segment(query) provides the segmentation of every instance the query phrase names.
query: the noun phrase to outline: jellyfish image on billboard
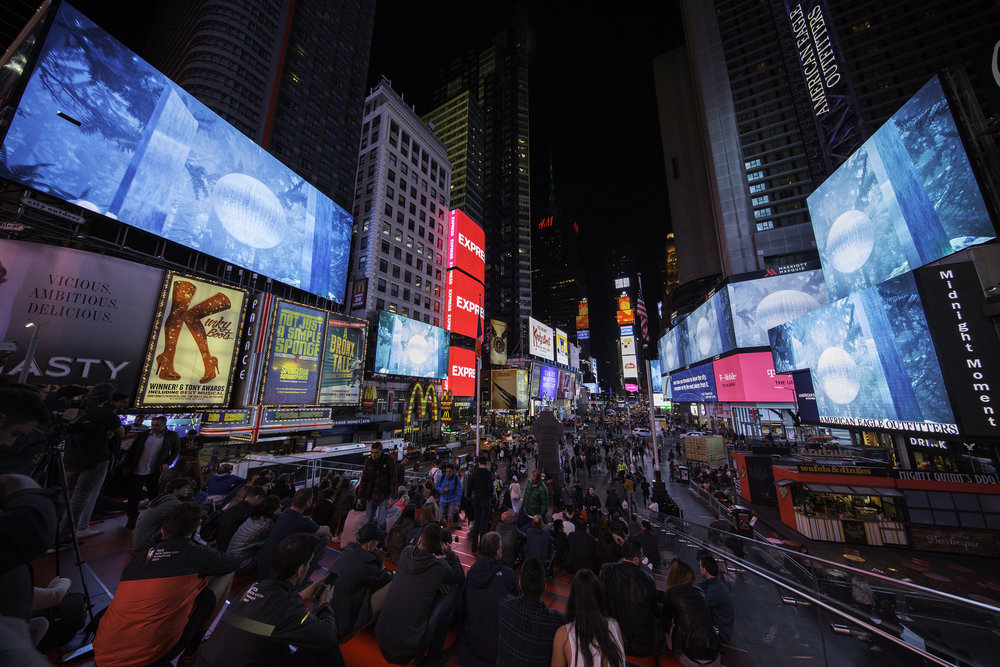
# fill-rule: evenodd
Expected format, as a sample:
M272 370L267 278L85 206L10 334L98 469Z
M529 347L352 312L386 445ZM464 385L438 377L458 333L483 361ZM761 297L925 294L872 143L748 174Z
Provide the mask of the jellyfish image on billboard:
M675 327L666 332L658 341L658 351L661 368L666 372L679 368L684 365L680 355L679 332L679 328Z
M810 312L828 303L829 299L821 269L786 274L732 283L728 287L736 345L741 348L763 347L769 345L768 330L778 325Z
M995 237L995 232L939 79L934 77L831 175L807 200L830 299L837 299Z
M736 346L730 309L728 290L723 289L717 292L684 319L677 328L681 331L682 356L686 364L694 363L731 350Z
M447 377L450 339L449 333L444 329L380 310L376 343L375 366L376 373L440 379Z
M776 373L806 370L811 372L821 421L835 421L839 419L891 420L940 424L955 424L941 370L912 273L908 273L829 304L769 330Z
M66 3L61 3L5 136L0 154L0 176L237 266L343 304L352 230L352 215L249 138Z

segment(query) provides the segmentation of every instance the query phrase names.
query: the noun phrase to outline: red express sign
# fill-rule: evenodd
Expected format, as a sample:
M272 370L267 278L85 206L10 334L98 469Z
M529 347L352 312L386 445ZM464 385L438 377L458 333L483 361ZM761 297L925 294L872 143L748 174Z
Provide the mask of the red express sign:
M456 209L450 212L449 223L448 256L448 268L458 268L467 273L481 283L485 282L485 235L484 230L461 211Z
M450 347L449 354L449 368L447 389L451 390L455 396L475 396L475 373L476 361L475 352L464 348Z
M485 331L485 323L481 324L483 316L483 285L457 270L448 270L447 282L446 327L449 331L473 338L477 337L477 331Z

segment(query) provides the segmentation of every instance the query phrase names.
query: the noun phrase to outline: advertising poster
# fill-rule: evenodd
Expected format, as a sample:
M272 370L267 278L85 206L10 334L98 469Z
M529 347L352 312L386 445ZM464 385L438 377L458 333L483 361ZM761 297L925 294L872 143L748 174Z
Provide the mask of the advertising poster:
M133 396L140 382L141 364L136 362L145 356L150 324L153 318L163 280L163 272L139 264L82 251L8 240L0 240L0 312L0 340L17 343L17 350L0 363L3 375L10 381L16 381L23 367L35 327L25 327L29 323L37 324L38 340L27 383L54 387L73 384L89 386L105 382L112 382L120 393Z
M355 280L352 286L351 307L353 309L364 309L366 304L368 278L363 278L361 279Z
M526 410L528 406L528 382L527 371L520 369L502 369L491 371L491 408L499 410Z
M581 354L581 347L574 344L570 344L569 351L570 349L570 364L569 362L570 367L576 370L580 370L581 366L580 360Z
M623 355L622 359L623 369L623 376L627 379L638 379L638 366L637 357L633 355Z
M913 430L929 433L958 433L927 321L912 273L907 273L836 301L771 330L772 353L776 371L782 373L807 369L811 372L821 422L836 425Z
M446 379L448 372L448 359L450 338L448 330L385 311L379 311L374 369L376 373L425 378Z
M589 329L589 307L588 300L585 298L580 301L578 308L578 313L576 317L576 327L577 331Z
M455 209L451 211L449 215L448 263L446 268L457 268L466 273L481 284L485 283L485 233L482 227L471 220L463 211Z
M555 359L555 351L554 334L553 329L532 318L529 317L529 354L537 356L551 361Z
M261 403L267 405L296 404L316 404L317 388L320 372L320 362L324 345L324 330L327 313L287 301L277 300L273 322L269 354L263 386Z
M568 338L566 332L559 329L555 329L556 351L555 362L565 365L568 365L569 359Z
M987 302L975 265L970 261L923 268L915 273L931 334L949 394L963 434L995 437L1000 434L1000 425L993 406L1000 401L1000 345L994 324L984 312ZM994 254L994 266L1000 265Z
M795 399L793 378L787 374L777 374L774 369L771 352L756 352L733 355L713 362L718 400L724 402L785 402L792 403Z
M475 396L476 382L476 351L452 346L449 352L449 371L446 386L455 396L466 397Z
M650 376L649 380L651 384L651 389L654 394L662 394L663 390L663 379L660 368L660 361L655 359L649 361L650 369Z
M489 346L490 354L490 364L496 366L504 366L507 362L507 326L506 322L494 319L490 319L490 330Z
M678 371L670 375L670 385L673 400L679 402L713 402L717 401L714 373L712 363L707 363L684 370Z
M170 272L164 284L154 325L152 340L144 368L141 388L137 403L137 407L167 407L176 406L195 407L224 405L228 403L247 298L247 292L204 280Z
M246 136L66 3L61 3L0 150L0 175L145 231L339 303L344 302L352 228L351 215Z
M912 270L967 247L983 243L995 237L995 232L939 79L935 76L806 199L831 301Z
M769 345L768 330L814 310L830 302L822 270L815 270L784 274L728 284L729 300L731 304L736 346L740 348L765 347Z
M542 399L554 400L557 396L558 377L559 373L557 369L547 366L540 366L540 375L538 397Z
M665 332L664 336L660 338L657 345L661 368L664 374L681 367L685 365L681 353L681 348L679 340L679 336L680 332L677 326Z
M355 405L360 404L366 346L367 322L330 314L327 319L322 369L320 379L318 403L325 405Z
M804 423L819 424L819 416L811 374L809 371L801 371L791 374L794 382L796 400L800 421Z
M446 281L446 310L445 327L448 331L460 334L471 338L477 338L480 331L484 331L483 285L460 271L454 270L448 270Z
M685 318L677 328L681 331L682 356L686 364L697 363L736 348L728 290L720 290Z

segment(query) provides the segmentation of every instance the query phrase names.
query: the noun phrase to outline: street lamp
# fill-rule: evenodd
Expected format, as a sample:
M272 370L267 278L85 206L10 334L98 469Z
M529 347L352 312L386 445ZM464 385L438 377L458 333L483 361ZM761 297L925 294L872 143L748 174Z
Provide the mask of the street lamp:
M34 356L37 346L39 336L40 328L35 322L28 322L24 328L33 328L33 333L28 348L27 353L20 372L18 382L22 384L26 384L29 373L34 360Z

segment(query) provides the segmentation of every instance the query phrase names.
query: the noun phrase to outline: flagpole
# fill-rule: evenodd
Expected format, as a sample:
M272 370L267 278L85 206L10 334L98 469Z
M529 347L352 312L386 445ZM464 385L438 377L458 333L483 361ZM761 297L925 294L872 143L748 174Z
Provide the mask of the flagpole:
M475 446L476 458L480 457L480 412L481 390L480 384L481 364L481 355L476 355L476 362L476 425Z
M647 384L647 396L651 436L653 448L654 472L660 471L659 458L659 451L654 410L651 371L648 346L649 347L647 336L643 335L643 345ZM638 292L639 300L642 304L641 310L645 312L645 305L642 296L642 291L641 274L637 274L638 284ZM640 330L642 323L640 320Z

